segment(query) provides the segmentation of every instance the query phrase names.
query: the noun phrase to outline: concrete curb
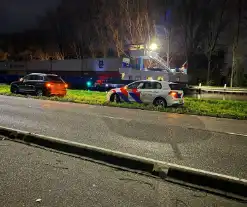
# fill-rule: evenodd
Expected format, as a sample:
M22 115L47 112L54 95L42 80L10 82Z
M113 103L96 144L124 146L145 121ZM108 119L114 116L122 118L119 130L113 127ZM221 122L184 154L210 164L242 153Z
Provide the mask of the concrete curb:
M154 175L163 179L180 184L204 190L237 199L247 201L247 180L206 171L187 167L165 162L129 154L89 145L69 141L47 136L31 133L24 131L3 127L0 126L0 134L12 140L18 140L26 143L30 143L64 152L78 155L117 166L123 168L142 172Z

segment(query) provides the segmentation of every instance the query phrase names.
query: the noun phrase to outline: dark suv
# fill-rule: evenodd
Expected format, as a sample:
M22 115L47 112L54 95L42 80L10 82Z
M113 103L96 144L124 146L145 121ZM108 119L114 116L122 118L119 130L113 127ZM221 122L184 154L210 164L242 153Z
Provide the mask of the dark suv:
M66 94L68 85L58 76L53 74L33 73L22 78L18 81L11 83L10 91L13 93L19 94L17 93L26 94L30 94L40 96L52 96L50 95L65 96Z

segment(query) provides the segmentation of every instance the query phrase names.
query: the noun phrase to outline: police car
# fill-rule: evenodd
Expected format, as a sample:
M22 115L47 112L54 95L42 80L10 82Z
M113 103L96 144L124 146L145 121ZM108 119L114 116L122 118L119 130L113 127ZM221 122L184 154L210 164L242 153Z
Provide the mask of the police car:
M184 95L183 91L179 85L179 84L169 82L165 81L145 80L141 81L136 81L123 87L110 90L107 94L107 100L110 102L129 102L146 103L153 104L156 106L161 106L163 107L179 105L183 105L184 103L183 95Z

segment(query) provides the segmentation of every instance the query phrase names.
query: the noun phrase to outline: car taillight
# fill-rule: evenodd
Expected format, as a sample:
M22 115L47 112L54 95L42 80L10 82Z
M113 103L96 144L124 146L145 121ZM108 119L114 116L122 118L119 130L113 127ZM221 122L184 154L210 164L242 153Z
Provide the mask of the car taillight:
M169 94L170 95L174 98L178 98L178 92L172 91L170 91Z
M46 85L45 85L47 88L51 88L52 84L50 83L46 83Z
M68 84L66 84L63 86L67 89L68 88Z

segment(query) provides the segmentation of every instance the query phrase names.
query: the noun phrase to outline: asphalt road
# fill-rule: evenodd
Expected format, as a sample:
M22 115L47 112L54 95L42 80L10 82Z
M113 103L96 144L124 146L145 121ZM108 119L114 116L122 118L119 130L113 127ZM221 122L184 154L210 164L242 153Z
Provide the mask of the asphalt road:
M221 132L235 132L247 134L247 121L242 121L212 118L183 115L116 108L56 102L13 97L0 96L0 125L4 126L65 139L121 151L156 159L214 172L221 173L242 178L247 178L247 136L229 135Z
M158 179L120 170L67 155L9 141L0 141L0 199L1 207L19 207L23 206L30 207L74 207L78 206L97 207L115 207L113 206L124 207L151 207L155 206L160 207L194 207L203 206L212 207L216 206L233 207L240 207L245 206L245 204L214 195L205 193L169 183Z

